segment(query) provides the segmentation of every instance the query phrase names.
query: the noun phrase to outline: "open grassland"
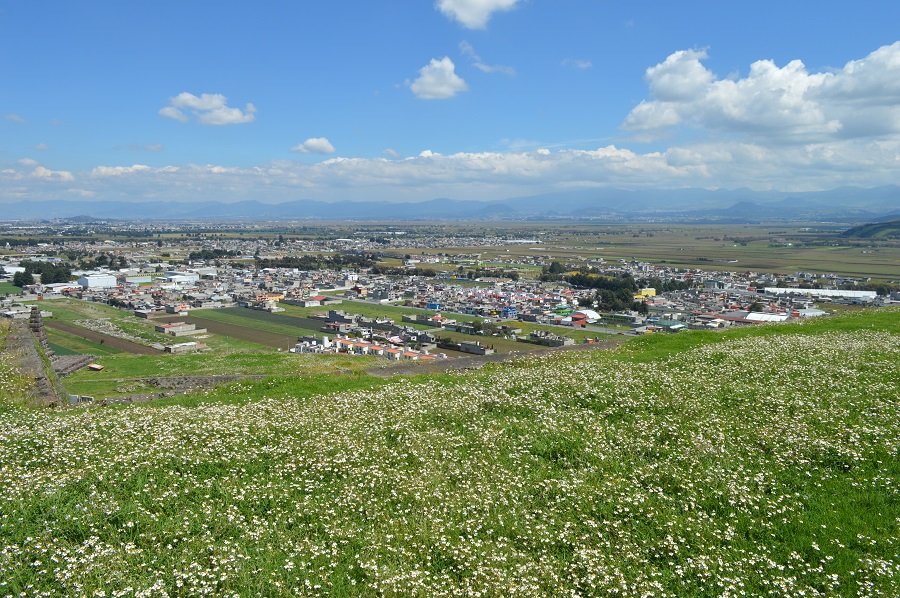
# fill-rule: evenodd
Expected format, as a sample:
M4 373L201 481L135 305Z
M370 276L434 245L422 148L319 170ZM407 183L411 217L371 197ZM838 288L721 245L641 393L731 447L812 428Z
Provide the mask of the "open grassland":
M17 295L22 290L18 287L9 282L0 282L0 296L7 295Z
M900 318L895 310L855 314L794 326L766 326L724 334L689 333L641 338L612 352L577 352L530 358L478 372L384 383L367 377L280 379L240 384L155 405L41 411L5 406L0 413L0 589L4 594L99 595L523 595L898 595L900 591Z
M81 370L64 378L65 387L72 393L101 397L130 394L138 390L117 390L121 388L131 388L147 379L186 376L217 376L228 375L261 376L308 377L314 376L338 378L342 376L361 372L372 365L375 358L359 357L352 358L341 355L301 355L284 352L250 352L236 351L223 353L206 353L148 356L138 356L123 353L103 356L96 361L104 366L104 371Z

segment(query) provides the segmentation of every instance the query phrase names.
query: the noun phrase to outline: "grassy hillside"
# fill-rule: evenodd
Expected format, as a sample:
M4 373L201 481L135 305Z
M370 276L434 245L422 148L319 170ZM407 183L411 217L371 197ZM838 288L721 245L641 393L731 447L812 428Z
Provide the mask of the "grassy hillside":
M494 366L479 372L385 383L364 379L340 388L289 379L238 385L161 405L40 411L9 407L0 411L0 594L15 594L198 595L562 595L898 595L900 591L900 312L863 312L797 326L770 326L728 334L690 333L641 339L612 352L576 352Z
M879 222L866 224L851 228L844 232L841 236L855 238L887 239L896 238L900 238L900 220L891 220L893 221Z

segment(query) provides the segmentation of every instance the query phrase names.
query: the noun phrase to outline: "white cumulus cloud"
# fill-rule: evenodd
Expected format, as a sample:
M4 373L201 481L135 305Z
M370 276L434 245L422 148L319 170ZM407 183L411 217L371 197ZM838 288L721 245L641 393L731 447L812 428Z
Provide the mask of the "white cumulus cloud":
M468 89L466 82L456 74L454 62L447 56L440 59L431 59L430 63L419 70L419 75L409 86L415 96L421 99L448 99Z
M37 165L32 172L31 175L36 178L45 179L54 179L64 181L71 181L75 179L71 172L63 170L51 170L41 165Z
M313 137L307 139L303 142L293 147L291 151L302 153L329 154L335 152L335 149L331 142L325 137Z
M661 63L647 69L645 75L652 97L633 108L622 125L627 130L645 132L682 126L782 143L806 143L878 135L900 134L900 41L878 49L862 59L848 62L843 68L835 71L809 72L802 61L794 60L780 67L771 60L760 60L751 64L747 76L735 78L719 78L702 63L708 54L701 50L685 50L674 52Z
M467 28L474 29L482 29L486 26L493 13L511 10L517 5L519 0L437 0L436 6L441 13L450 18L455 20Z
M226 96L219 94L209 94L205 93L198 96L185 91L176 96L172 97L168 105L158 111L161 116L183 122L187 122L192 117L202 124L213 125L228 125L254 122L256 109L254 105L248 102L243 109L228 106Z

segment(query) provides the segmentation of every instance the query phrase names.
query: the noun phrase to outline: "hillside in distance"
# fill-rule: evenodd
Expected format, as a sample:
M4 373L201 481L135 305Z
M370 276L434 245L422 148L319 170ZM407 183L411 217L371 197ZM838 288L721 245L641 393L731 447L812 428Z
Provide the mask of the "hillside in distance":
M900 238L900 219L865 224L854 227L842 233L842 236L850 238L889 239Z
M441 198L418 202L348 201L329 202L310 200L299 200L275 204L253 201L228 203L209 201L198 202L66 200L16 202L2 204L2 219L35 220L84 216L113 219L196 220L293 220L297 219L412 220L446 219L453 220L503 219L508 220L562 219L659 220L738 223L780 220L806 220L862 222L900 213L900 186L874 188L843 188L820 192L785 193L745 190L714 190L692 189L655 190L591 189L482 201Z
M452 595L897 595L900 590L900 454L900 403L900 319L896 309L719 333L699 331L637 339L611 351L578 351L488 366L482 371L399 380L334 394L307 393L296 376L235 384L172 403L41 411L22 407L10 399L21 376L0 360L0 566L0 588L8 594L105 595Z

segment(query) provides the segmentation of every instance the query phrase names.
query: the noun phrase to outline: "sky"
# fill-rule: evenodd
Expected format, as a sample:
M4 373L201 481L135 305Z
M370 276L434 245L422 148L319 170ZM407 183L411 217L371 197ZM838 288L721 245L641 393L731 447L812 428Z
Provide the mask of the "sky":
M855 4L828 0L729 2L720 0L671 2L583 0L372 0L317 2L169 2L0 0L0 203L34 200L201 201L377 200L416 201L440 198L487 200L591 188L741 188L794 191L900 185L900 1L878 0Z

